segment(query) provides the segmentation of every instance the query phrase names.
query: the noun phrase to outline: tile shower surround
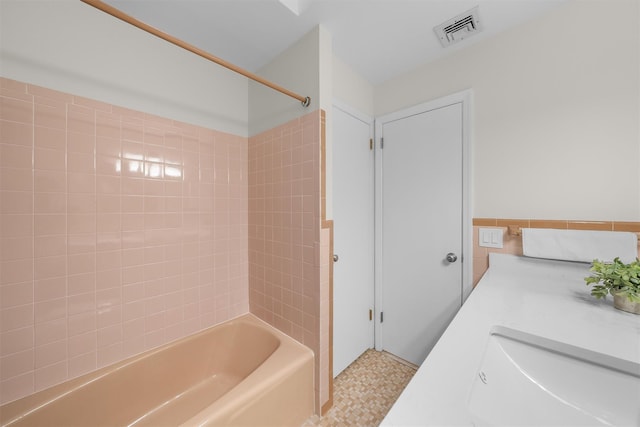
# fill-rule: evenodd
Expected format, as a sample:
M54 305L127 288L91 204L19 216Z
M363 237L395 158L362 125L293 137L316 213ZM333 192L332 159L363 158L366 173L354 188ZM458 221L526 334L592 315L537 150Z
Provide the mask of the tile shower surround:
M329 333L324 320L328 318L330 232L324 226L323 193L324 113L318 110L278 127L249 138L249 287L251 312L312 349L315 355L315 392L317 413L329 398Z
M206 129L7 79L0 78L0 220L0 401L10 401L247 312L249 308L248 288L248 142L246 138Z

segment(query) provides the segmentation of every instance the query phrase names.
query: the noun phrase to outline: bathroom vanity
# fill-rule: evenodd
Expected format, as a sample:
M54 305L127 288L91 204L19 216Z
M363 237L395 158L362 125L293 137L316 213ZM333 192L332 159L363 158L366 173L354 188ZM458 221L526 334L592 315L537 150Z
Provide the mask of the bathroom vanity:
M583 279L589 275L589 263L558 261L491 253L489 269L383 421L382 426L436 426L595 425L640 426L640 316L614 309L611 296L602 301L592 297Z

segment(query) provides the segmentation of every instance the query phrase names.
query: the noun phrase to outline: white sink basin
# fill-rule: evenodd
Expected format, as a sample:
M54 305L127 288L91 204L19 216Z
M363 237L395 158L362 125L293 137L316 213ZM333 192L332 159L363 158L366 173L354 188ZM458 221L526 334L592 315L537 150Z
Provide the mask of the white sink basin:
M491 331L486 350L471 390L468 404L475 426L505 426L528 425L542 426L595 425L640 426L640 363L635 363L501 326L494 326Z

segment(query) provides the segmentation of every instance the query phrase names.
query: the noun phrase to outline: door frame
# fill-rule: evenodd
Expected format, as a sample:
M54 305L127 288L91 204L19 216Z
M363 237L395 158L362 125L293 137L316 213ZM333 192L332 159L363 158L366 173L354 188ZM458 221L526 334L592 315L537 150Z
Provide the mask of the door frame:
M382 126L386 123L451 105L461 103L462 107L462 218L462 236L460 260L462 261L461 306L472 291L473 265L472 203L473 199L472 194L472 138L471 131L473 123L472 110L473 92L470 88L456 93L400 110L375 118L375 152L374 156L375 168L374 200L375 206L374 223L375 227L374 246L375 261L374 266L374 296L375 312L374 341L376 350L383 350L380 313L383 307L382 274L383 248L382 211L383 203L382 184L383 180L382 161L381 144Z
M371 297L374 313L375 313L375 240L375 199L376 195L375 184L376 153L375 146L375 122L374 118L335 98L332 99L332 108L337 109L368 126L369 132L369 138L373 139L374 145L373 155L374 157L371 174L372 184L372 191L373 205L371 205L373 218L374 226L371 230L372 236L372 240L374 245L373 256L371 260L372 264L372 272L374 282L371 288ZM376 322L374 321L372 325L373 329L371 339L375 348L375 336ZM332 329L335 328L335 315L332 324ZM332 358L336 347L332 347ZM331 372L332 379L335 373ZM334 243L336 238L334 233ZM335 277L334 279L334 289L335 287Z

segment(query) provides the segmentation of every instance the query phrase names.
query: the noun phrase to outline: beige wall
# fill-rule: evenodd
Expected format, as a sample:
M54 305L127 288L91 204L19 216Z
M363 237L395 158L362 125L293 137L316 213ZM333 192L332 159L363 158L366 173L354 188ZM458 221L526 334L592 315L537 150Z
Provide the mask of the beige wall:
M639 3L634 0L581 0L570 2L535 20L376 87L375 92L375 112L377 116L468 88L474 90L473 165L474 217L535 218L607 220L637 220L640 216L640 108L639 104L640 48Z
M0 4L0 72L2 76L103 101L109 103L247 137L248 103L248 88L247 79L138 29L77 0L36 1L2 0Z
M374 87L354 70L348 65L338 58L334 56L333 61L333 98L353 108L362 113L372 117L374 116Z
M320 27L316 27L258 71L257 74L302 96L308 96L312 99L309 107L303 107L299 101L253 81L249 82L249 135L253 136L320 108Z
M319 26L320 58L320 109L325 113L325 154L324 158L325 182L325 219L333 219L333 176L332 172L333 162L333 125L332 121L333 85L333 39L331 33L323 27Z

